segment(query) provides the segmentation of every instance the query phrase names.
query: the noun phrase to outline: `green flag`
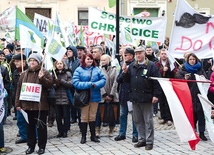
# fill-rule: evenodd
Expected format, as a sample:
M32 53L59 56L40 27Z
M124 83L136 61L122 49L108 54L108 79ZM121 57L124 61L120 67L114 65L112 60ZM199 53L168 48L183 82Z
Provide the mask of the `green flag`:
M111 8L115 6L116 4L116 0L108 0L109 2L109 8Z

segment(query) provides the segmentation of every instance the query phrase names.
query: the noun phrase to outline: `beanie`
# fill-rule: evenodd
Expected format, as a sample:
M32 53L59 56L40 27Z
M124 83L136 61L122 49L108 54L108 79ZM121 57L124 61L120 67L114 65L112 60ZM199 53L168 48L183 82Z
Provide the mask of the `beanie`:
M39 65L42 61L42 56L38 53L33 53L29 56L28 61L32 58L36 60L38 63Z

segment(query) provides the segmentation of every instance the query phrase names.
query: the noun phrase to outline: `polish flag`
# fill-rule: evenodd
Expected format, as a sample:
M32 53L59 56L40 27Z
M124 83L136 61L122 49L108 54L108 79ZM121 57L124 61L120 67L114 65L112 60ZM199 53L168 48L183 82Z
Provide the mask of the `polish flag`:
M193 113L192 100L189 88L187 82L187 80L171 79L163 78L151 78L157 80L158 80L164 92L167 99L172 116L174 124L175 127L181 142L186 142L188 141L190 146L192 150L195 150L196 145L200 140L194 129L194 120Z

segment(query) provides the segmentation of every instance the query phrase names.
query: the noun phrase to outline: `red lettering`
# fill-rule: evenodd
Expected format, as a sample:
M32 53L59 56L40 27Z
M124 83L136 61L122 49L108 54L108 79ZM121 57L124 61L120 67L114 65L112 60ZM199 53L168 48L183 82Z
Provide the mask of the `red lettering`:
M181 46L180 47L175 49L176 50L180 50L185 51L189 50L192 46L192 40L190 38L183 36L182 36L181 40L182 38ZM183 46L184 41L186 44L188 40L189 42L189 47L186 47L186 50ZM185 42L185 40L186 40L186 41Z
M201 49L203 44L204 43L200 40L196 40L193 46L193 50L196 51ZM198 46L197 50L196 48L196 44L199 43Z
M210 22L209 21L206 25L206 34L209 33L209 30L210 27L211 25L214 30L214 23Z
M26 86L26 92L31 92L31 86Z
M214 36L210 39L209 43L209 47L211 51L213 48L213 46Z
M35 87L35 93L39 93L40 91L40 87Z

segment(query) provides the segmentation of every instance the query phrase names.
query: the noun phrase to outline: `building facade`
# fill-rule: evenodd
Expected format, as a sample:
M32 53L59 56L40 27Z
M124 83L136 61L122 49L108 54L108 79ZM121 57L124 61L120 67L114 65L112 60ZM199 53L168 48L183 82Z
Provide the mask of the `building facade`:
M115 13L117 7L109 8L108 4L108 0L2 0L0 3L0 12L3 12L7 8L16 5L32 19L34 18L34 13L37 13L53 19L55 18L55 14L57 11L60 15L62 21L73 21L77 25L88 25L88 7L94 7L98 9L107 11L108 12ZM123 15L140 14L145 17L156 17L167 16L167 25L166 36L170 37L171 30L176 6L177 0L120 0L120 13ZM213 0L186 0L193 8L201 13L208 15L210 14L214 14L214 9Z

